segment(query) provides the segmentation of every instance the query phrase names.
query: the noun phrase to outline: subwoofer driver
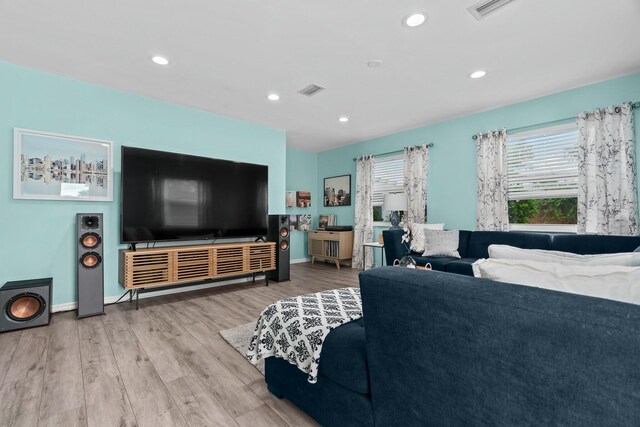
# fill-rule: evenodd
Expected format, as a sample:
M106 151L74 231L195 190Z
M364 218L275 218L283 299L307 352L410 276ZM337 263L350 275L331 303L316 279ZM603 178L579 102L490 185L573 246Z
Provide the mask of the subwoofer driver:
M40 316L46 309L46 302L42 296L34 293L26 292L24 293L15 295L5 304L5 313L8 318L16 322L26 322L34 319Z
M87 252L81 255L79 262L82 266L86 268L95 268L101 264L102 259L100 255L95 252Z

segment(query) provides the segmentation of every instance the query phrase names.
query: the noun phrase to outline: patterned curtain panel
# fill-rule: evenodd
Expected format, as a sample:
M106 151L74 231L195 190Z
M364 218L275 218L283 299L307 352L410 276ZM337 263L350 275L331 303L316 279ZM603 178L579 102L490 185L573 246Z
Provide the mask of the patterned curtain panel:
M362 269L364 267L370 267L373 263L373 251L366 251L366 259L365 259L363 247L364 243L373 241L373 190L372 186L373 178L373 156L368 155L359 157L356 162L356 181L355 204L355 219L354 238L352 260L352 268Z
M405 177L404 188L407 198L407 211L404 223L408 225L426 223L425 212L425 207L427 191L429 150L426 144L412 147L405 147L404 152L404 173Z
M496 231L507 231L509 226L508 215L508 197L506 151L506 128L490 132L478 134L476 141L477 163L477 230Z
M579 180L578 184L578 212L577 227L578 233L589 233L623 235L638 235L637 194L633 113L631 103L625 103L620 106L611 106L605 109L599 109L591 113L582 113L576 118L579 132L578 155Z

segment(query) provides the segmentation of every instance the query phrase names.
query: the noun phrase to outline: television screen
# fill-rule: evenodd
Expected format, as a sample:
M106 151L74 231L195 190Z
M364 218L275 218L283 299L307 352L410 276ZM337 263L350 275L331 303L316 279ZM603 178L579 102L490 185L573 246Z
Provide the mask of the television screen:
M245 163L122 146L122 170L121 243L190 240L204 240L222 238L263 236L267 234L268 214L268 166Z

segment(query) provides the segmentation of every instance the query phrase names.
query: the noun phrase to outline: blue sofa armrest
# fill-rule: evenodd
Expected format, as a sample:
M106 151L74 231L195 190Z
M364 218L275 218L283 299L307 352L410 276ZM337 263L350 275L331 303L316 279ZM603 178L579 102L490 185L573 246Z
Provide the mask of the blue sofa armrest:
M393 265L394 260L402 258L408 251L406 246L401 241L404 232L401 228L400 230L382 230L383 238L386 261L386 264L389 266Z
M376 425L579 425L583 426L634 425L640 418L640 365L636 362L640 349L640 306L530 287L514 285L441 272L384 267L360 273L369 372Z

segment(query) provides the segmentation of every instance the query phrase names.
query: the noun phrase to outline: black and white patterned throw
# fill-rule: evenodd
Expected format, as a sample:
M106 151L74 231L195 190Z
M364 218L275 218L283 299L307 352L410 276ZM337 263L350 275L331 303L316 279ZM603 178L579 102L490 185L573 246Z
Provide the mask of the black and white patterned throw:
M343 288L283 299L267 306L260 315L245 358L255 365L260 359L272 356L283 358L309 375L308 382L313 383L317 382L318 367L323 343L328 333L339 326L362 317L362 304L359 288Z

